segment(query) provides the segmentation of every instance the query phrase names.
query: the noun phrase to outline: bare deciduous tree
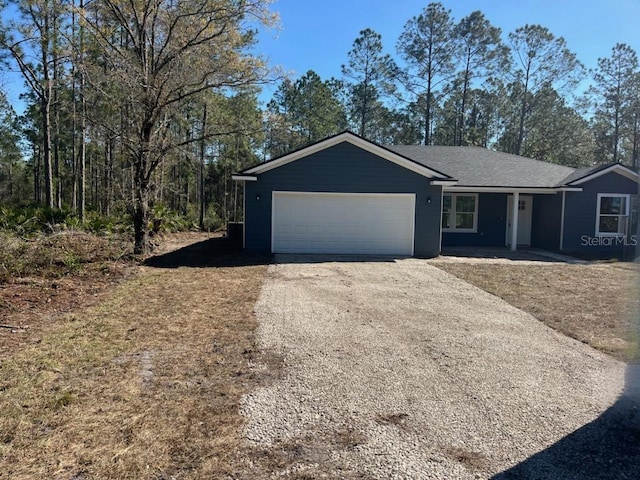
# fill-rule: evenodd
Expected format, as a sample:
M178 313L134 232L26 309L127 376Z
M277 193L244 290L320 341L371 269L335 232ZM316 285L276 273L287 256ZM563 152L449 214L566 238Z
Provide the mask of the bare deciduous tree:
M102 0L94 2L83 14L83 20L100 54L97 58L102 85L118 85L103 94L104 101L119 105L126 104L128 113L125 128L119 132L129 160L134 167L134 201L133 212L135 235L135 253L142 253L146 250L149 201L153 173L164 157L172 150L184 146L186 142L196 142L201 139L195 136L187 140L176 135L170 126L180 115L180 106L204 92L238 88L259 82L266 75L263 62L246 51L255 39L252 26L273 22L273 16L268 12L266 0L158 0L151 2Z

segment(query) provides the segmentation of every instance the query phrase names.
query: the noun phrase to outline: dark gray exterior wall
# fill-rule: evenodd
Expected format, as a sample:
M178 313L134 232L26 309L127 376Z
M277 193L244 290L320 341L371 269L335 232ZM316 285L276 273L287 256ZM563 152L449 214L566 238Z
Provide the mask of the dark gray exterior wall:
M547 250L558 251L560 247L560 228L561 224L562 192L554 194L539 194L533 196L533 203L531 233L531 246L533 247Z
M430 185L429 179L345 142L258 175L258 181L245 181L245 248L250 251L266 253L271 253L271 227L272 191L336 192L343 193L416 193L414 255L418 257L431 257L439 255L440 246L441 186Z
M506 225L507 199L508 195L501 193L480 193L478 196L478 209L477 232L469 233L443 232L443 238L442 242L443 248L450 247L466 246L489 247L505 247Z
M584 190L580 192L566 192L565 205L563 251L594 258L629 258L635 249L630 245L618 244L613 241L603 239L602 244L588 244L587 240L595 238L596 228L597 198L598 193L605 193L638 194L638 183L614 172L593 179L579 186ZM604 244L612 241L611 245Z

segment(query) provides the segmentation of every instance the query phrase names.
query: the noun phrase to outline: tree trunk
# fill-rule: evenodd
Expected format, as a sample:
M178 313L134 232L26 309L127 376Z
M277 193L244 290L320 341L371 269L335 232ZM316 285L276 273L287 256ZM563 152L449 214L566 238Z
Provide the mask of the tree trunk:
M425 134L424 145L430 145L430 134L431 112L431 91L430 80L429 85L427 92L426 98L425 119Z
M147 230L149 203L148 199L149 195L148 186L141 186L136 186L135 198L136 202L134 208L134 213L133 217L134 223L134 254L144 254L147 250L147 244L148 234Z
M80 222L84 222L85 218L86 194L86 142L85 138L86 132L86 120L87 114L85 92L86 82L84 68L84 29L81 24L79 33L80 37L79 43L80 47L79 59L80 65L80 81L79 90L81 103L80 128L80 138L78 166L78 209ZM79 6L82 12L84 8L84 1L80 0Z
M41 165L41 160L40 147L36 143L38 142L33 142L33 153L34 171L33 184L34 202L39 205L41 201L41 191L40 187L41 179L40 173Z
M368 82L366 78L363 84L363 94L362 105L361 118L359 135L365 139L366 117L366 110L368 107L368 97L367 99L368 91Z
M50 98L46 94L42 99L41 103L42 115L43 141L43 156L45 183L45 196L46 206L50 208L54 208L54 195L51 150L52 143L51 138L50 111Z
M49 73L48 61L49 53L49 41L47 35L43 35L41 41L41 54L43 79L42 84L42 91L40 96L43 142L43 155L45 182L45 196L46 206L50 208L54 208L54 191L52 165L52 157L51 152L52 148L51 131L51 120L50 115L52 91L52 82ZM49 20L47 15L44 19L44 31L49 33Z
M632 166L637 173L639 166L640 135L640 113L636 112L633 119L633 127L632 150Z
M616 99L614 117L613 149L613 162L618 163L619 161L618 154L620 138L620 99L622 94L621 90L620 81L619 79L616 88L616 93L615 97Z
M205 102L203 111L202 126L202 139L200 143L200 204L199 225L201 230L204 231L204 222L206 206L205 197L205 143L207 120L207 106Z
M460 115L460 120L458 137L456 141L456 145L462 146L464 142L465 132L465 125L466 103L469 85L470 65L470 52L468 52L467 57L465 69L463 87L461 104Z
M523 96L521 104L521 108L520 112L519 121L518 135L514 151L510 152L520 156L524 139L524 126L528 101L528 87L531 64L530 61L527 66L523 91Z
M111 194L111 187L112 165L113 160L112 143L111 135L109 134L105 139L104 165L103 172L104 177L103 182L103 194L102 211L105 216L110 216Z
M55 41L52 50L53 50L52 74L52 100L53 110L54 129L52 137L53 157L53 167L55 192L54 197L56 209L62 209L62 186L60 170L60 110L59 106L58 77L58 62ZM54 33L55 31L55 17L54 19Z
M147 250L149 199L151 176L153 172L150 168L150 141L152 134L153 125L148 116L143 122L140 132L140 145L136 157L132 159L134 164L135 173L134 178L134 213L133 217L134 225L134 254L144 254Z
M80 87L81 103L80 134L80 141L78 157L78 206L79 218L82 223L85 219L86 195L86 143L85 139L86 129L86 102L84 93L84 81L83 74L81 74L81 89Z
M147 151L141 151L138 156L135 166L134 191L134 198L135 198L133 219L134 225L134 254L144 254L147 250L148 228L149 194L149 184L146 177Z

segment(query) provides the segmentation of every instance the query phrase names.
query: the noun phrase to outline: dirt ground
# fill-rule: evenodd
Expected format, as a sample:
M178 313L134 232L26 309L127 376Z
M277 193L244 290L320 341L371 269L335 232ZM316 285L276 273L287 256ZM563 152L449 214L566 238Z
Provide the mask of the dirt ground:
M174 238L142 266L132 267L125 280L113 285L78 282L57 288L46 285L29 289L38 306L29 309L29 302L11 302L12 310L21 314L7 319L31 328L2 332L4 352L0 367L0 478L109 479L230 478L240 452L238 431L243 421L238 408L241 396L258 382L248 363L260 354L254 350L253 335L256 326L253 311L265 269L264 260L237 255L225 240L197 233ZM56 293L62 289L65 294L38 297L38 292ZM21 335L21 343L6 339Z
M514 261L503 259L448 258L440 257L429 262L434 265L486 291L502 298L512 305L526 311L556 330L625 361L635 361L640 359L640 264L619 262L611 263L596 262L575 264L539 261Z
M283 359L256 348L254 333L257 325L253 312L270 259L240 254L219 235L187 233L167 236L144 264L122 261L90 265L75 274L51 278L32 276L0 284L0 323L12 328L0 328L0 463L0 478L22 479L45 478L83 480L98 478L130 479L253 478L237 476L237 467L248 452L239 435L245 420L238 412L242 396L279 376ZM615 329L623 323L597 321L623 298L619 296L639 274L623 264L587 269L541 266L538 273L523 265L517 268L452 266L442 267L504 298L544 320L545 316L558 310L557 321L568 315L577 326L583 316L594 319L589 328L604 326L605 336L625 340L625 330ZM290 463L293 453L286 451L264 461ZM496 290L506 284L514 284L511 300ZM341 438L356 445L359 436L346 430ZM382 423L403 421L393 415L379 418ZM600 290L602 277L608 279L612 290ZM251 369L250 364L266 365L264 370Z
M108 267L90 267L81 274L52 279L35 276L15 279L9 283L0 283L0 325L0 360L6 358L20 350L40 342L49 328L56 326L59 319L66 314L75 310L97 304L102 301L110 290L119 283L136 275L136 268L133 264L122 261L110 263Z
M141 272L138 262L130 257L117 261L88 263L80 270L71 274L63 274L52 278L47 275L21 277L12 279L8 282L0 282L0 329L0 360L7 357L28 346L41 342L43 334L51 327L55 327L59 319L68 313L100 303L119 283L137 277ZM222 237L221 233L180 232L154 239L155 247L150 256L158 256L194 243Z

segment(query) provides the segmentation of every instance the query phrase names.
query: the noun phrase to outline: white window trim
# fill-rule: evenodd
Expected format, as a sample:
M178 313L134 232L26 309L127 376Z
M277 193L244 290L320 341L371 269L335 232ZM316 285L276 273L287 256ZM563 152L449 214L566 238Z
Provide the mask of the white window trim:
M597 196L596 221L595 226L595 235L601 237L622 237L626 236L626 233L599 232L601 212L600 214L601 200L602 197L623 197L626 199L625 204L625 214L615 215L604 214L604 215L624 217L628 220L630 212L630 194L612 193L598 193Z
M478 209L479 202L478 199L478 193L461 193L443 192L443 199L442 204L444 209L444 196L451 196L451 210L449 214L450 218L449 225L455 225L455 219L456 211L455 207L456 203L456 198L459 196L470 197L470 196L475 198L474 204L475 208L473 220L473 228L457 228L453 227L440 229L444 232L459 233L477 233ZM440 221L442 224L442 210ZM464 213L471 213L469 212L461 212Z

